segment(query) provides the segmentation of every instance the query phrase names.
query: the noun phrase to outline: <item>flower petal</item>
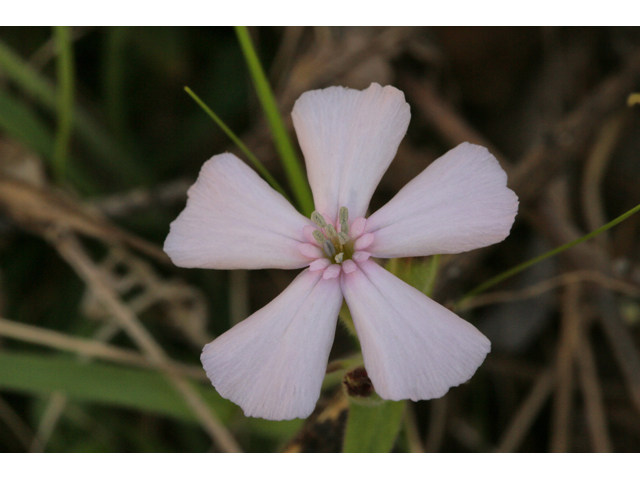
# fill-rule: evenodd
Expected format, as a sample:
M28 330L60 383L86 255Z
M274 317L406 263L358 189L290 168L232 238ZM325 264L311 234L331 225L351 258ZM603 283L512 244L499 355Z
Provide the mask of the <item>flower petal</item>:
M173 223L164 245L165 251L177 266L193 268L242 269L278 268L285 269L301 268L309 264L309 260L296 249L299 242L307 242L302 230L310 221L296 211L284 197L274 190L249 167L231 153L215 156L204 164L196 182L189 190L187 206Z
M201 358L208 377L221 396L230 400L242 407L245 415L265 418L271 420L283 420L310 416L318 399L336 329L337 318L342 302L339 280L322 280L322 273L304 270L279 296L266 306L219 337L204 348Z
M368 250L373 256L385 258L419 256L443 253L460 253L500 242L508 236L518 208L518 197L506 186L507 177L497 161L484 147L463 143L436 160L408 184L388 203L367 219L366 230L375 234L375 238Z
M304 93L295 103L292 114L294 126L306 161L307 171L314 198L316 210L327 214L332 218L338 218L339 207L347 206L350 218L364 216L373 193L384 173L395 156L398 147L406 132L410 117L410 110L402 92L391 86L382 87L374 82L368 89L361 91L339 87L331 87Z
M362 348L365 367L377 393L384 399L393 400L411 399L415 401L441 397L452 387L469 380L490 350L490 341L473 326L371 261L359 264L360 268L351 274L342 276L342 287Z

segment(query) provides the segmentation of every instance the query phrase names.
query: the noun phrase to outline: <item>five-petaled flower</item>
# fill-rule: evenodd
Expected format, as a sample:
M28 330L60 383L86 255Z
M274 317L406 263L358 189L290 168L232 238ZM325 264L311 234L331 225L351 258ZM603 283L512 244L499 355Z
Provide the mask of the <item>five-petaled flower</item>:
M463 143L436 160L403 188L390 202L365 219L372 193L391 162L408 127L410 112L401 90L374 84L362 92L337 86L302 94L291 113L304 158L317 212L309 219L303 216L243 162L229 152L207 160L189 194L186 208L172 224L164 249L177 266L223 269L305 268L277 298L206 346L201 357L206 373L220 395L240 405L247 415L279 420L310 416L318 400L343 298L348 305L361 344L364 364L378 396L390 400L436 398L471 378L490 350L490 341L473 326L382 268L372 258L412 257L463 252L500 242L508 235L518 208L517 196L506 186L507 177L495 158L483 147Z

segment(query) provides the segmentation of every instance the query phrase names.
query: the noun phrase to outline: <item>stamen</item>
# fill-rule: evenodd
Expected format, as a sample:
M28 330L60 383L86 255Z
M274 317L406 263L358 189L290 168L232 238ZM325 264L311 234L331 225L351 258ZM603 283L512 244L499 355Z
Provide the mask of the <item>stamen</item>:
M339 242L341 245L345 245L349 240L349 236L343 231L342 231L338 233L338 238Z
M327 256L333 258L336 254L336 250L333 244L330 240L326 240L323 245L323 249L324 251Z
M341 252L335 256L335 260L337 264L341 264L343 260L344 254L344 252Z
M321 214L316 211L314 211L311 215L311 220L317 225L321 228L326 228L327 224L324 218Z
M313 236L316 241L318 244L319 245L323 245L327 240L325 236L322 232L318 230L314 230L313 232Z
M330 224L327 224L326 227L326 231L329 237L329 238L334 239L338 237L338 234L334 226Z
M343 206L339 210L339 222L342 223L347 221L348 219L348 208Z
M339 221L341 228L341 232L348 236L349 232L348 219L348 211L347 207L341 207L339 211Z

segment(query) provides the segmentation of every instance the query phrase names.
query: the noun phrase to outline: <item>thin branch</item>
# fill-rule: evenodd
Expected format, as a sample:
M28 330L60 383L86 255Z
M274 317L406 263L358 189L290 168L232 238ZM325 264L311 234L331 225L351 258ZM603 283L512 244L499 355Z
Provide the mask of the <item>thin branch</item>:
M73 234L59 232L48 237L60 254L93 291L96 296L120 324L123 329L152 362L167 372L168 377L193 411L205 430L220 449L227 452L239 452L240 448L233 436L221 423L210 408L188 382L173 369L169 358L161 347L149 333L132 311L122 303L117 295L110 287L108 282L97 267L84 251L82 246Z
M539 296L549 291L559 287L584 282L593 282L609 290L614 291L632 297L640 297L640 289L634 285L624 281L616 279L596 270L576 270L578 271L568 272L517 291L509 291L495 292L479 295L466 301L460 308L460 311L468 310L494 304L511 302L523 300Z
M503 453L515 452L519 447L532 426L533 422L552 393L555 382L555 373L551 370L547 370L540 375L535 383L528 396L517 413L513 418L511 422L494 452Z
M100 341L83 339L71 336L39 327L24 324L6 319L0 318L0 337L7 337L53 348L72 352L80 355L112 361L116 363L152 368L159 367L147 358L132 350L112 346ZM172 370L185 376L200 380L206 380L206 376L202 368L170 361Z

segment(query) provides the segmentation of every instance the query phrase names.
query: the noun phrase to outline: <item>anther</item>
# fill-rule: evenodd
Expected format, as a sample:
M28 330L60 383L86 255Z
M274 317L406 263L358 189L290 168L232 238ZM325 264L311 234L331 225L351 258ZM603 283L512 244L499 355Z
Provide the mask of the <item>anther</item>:
M343 262L344 252L341 252L335 256L335 260L337 264L341 264Z
M329 237L329 238L333 239L338 237L338 234L334 226L330 224L327 224L326 227L326 231Z
M349 234L348 218L348 211L347 207L341 207L339 211L339 221L341 228L341 232L344 232L345 236Z
M327 224L324 218L321 214L316 211L314 211L311 215L311 220L317 225L321 228L326 228Z
M349 238L348 234L343 231L342 231L338 233L338 238L339 242L341 245L345 245L349 240Z
M318 245L323 245L327 240L325 236L322 232L318 230L314 230L312 234Z
M324 244L323 245L323 249L326 255L329 257L333 258L336 254L336 250L333 244L330 240L325 240Z

